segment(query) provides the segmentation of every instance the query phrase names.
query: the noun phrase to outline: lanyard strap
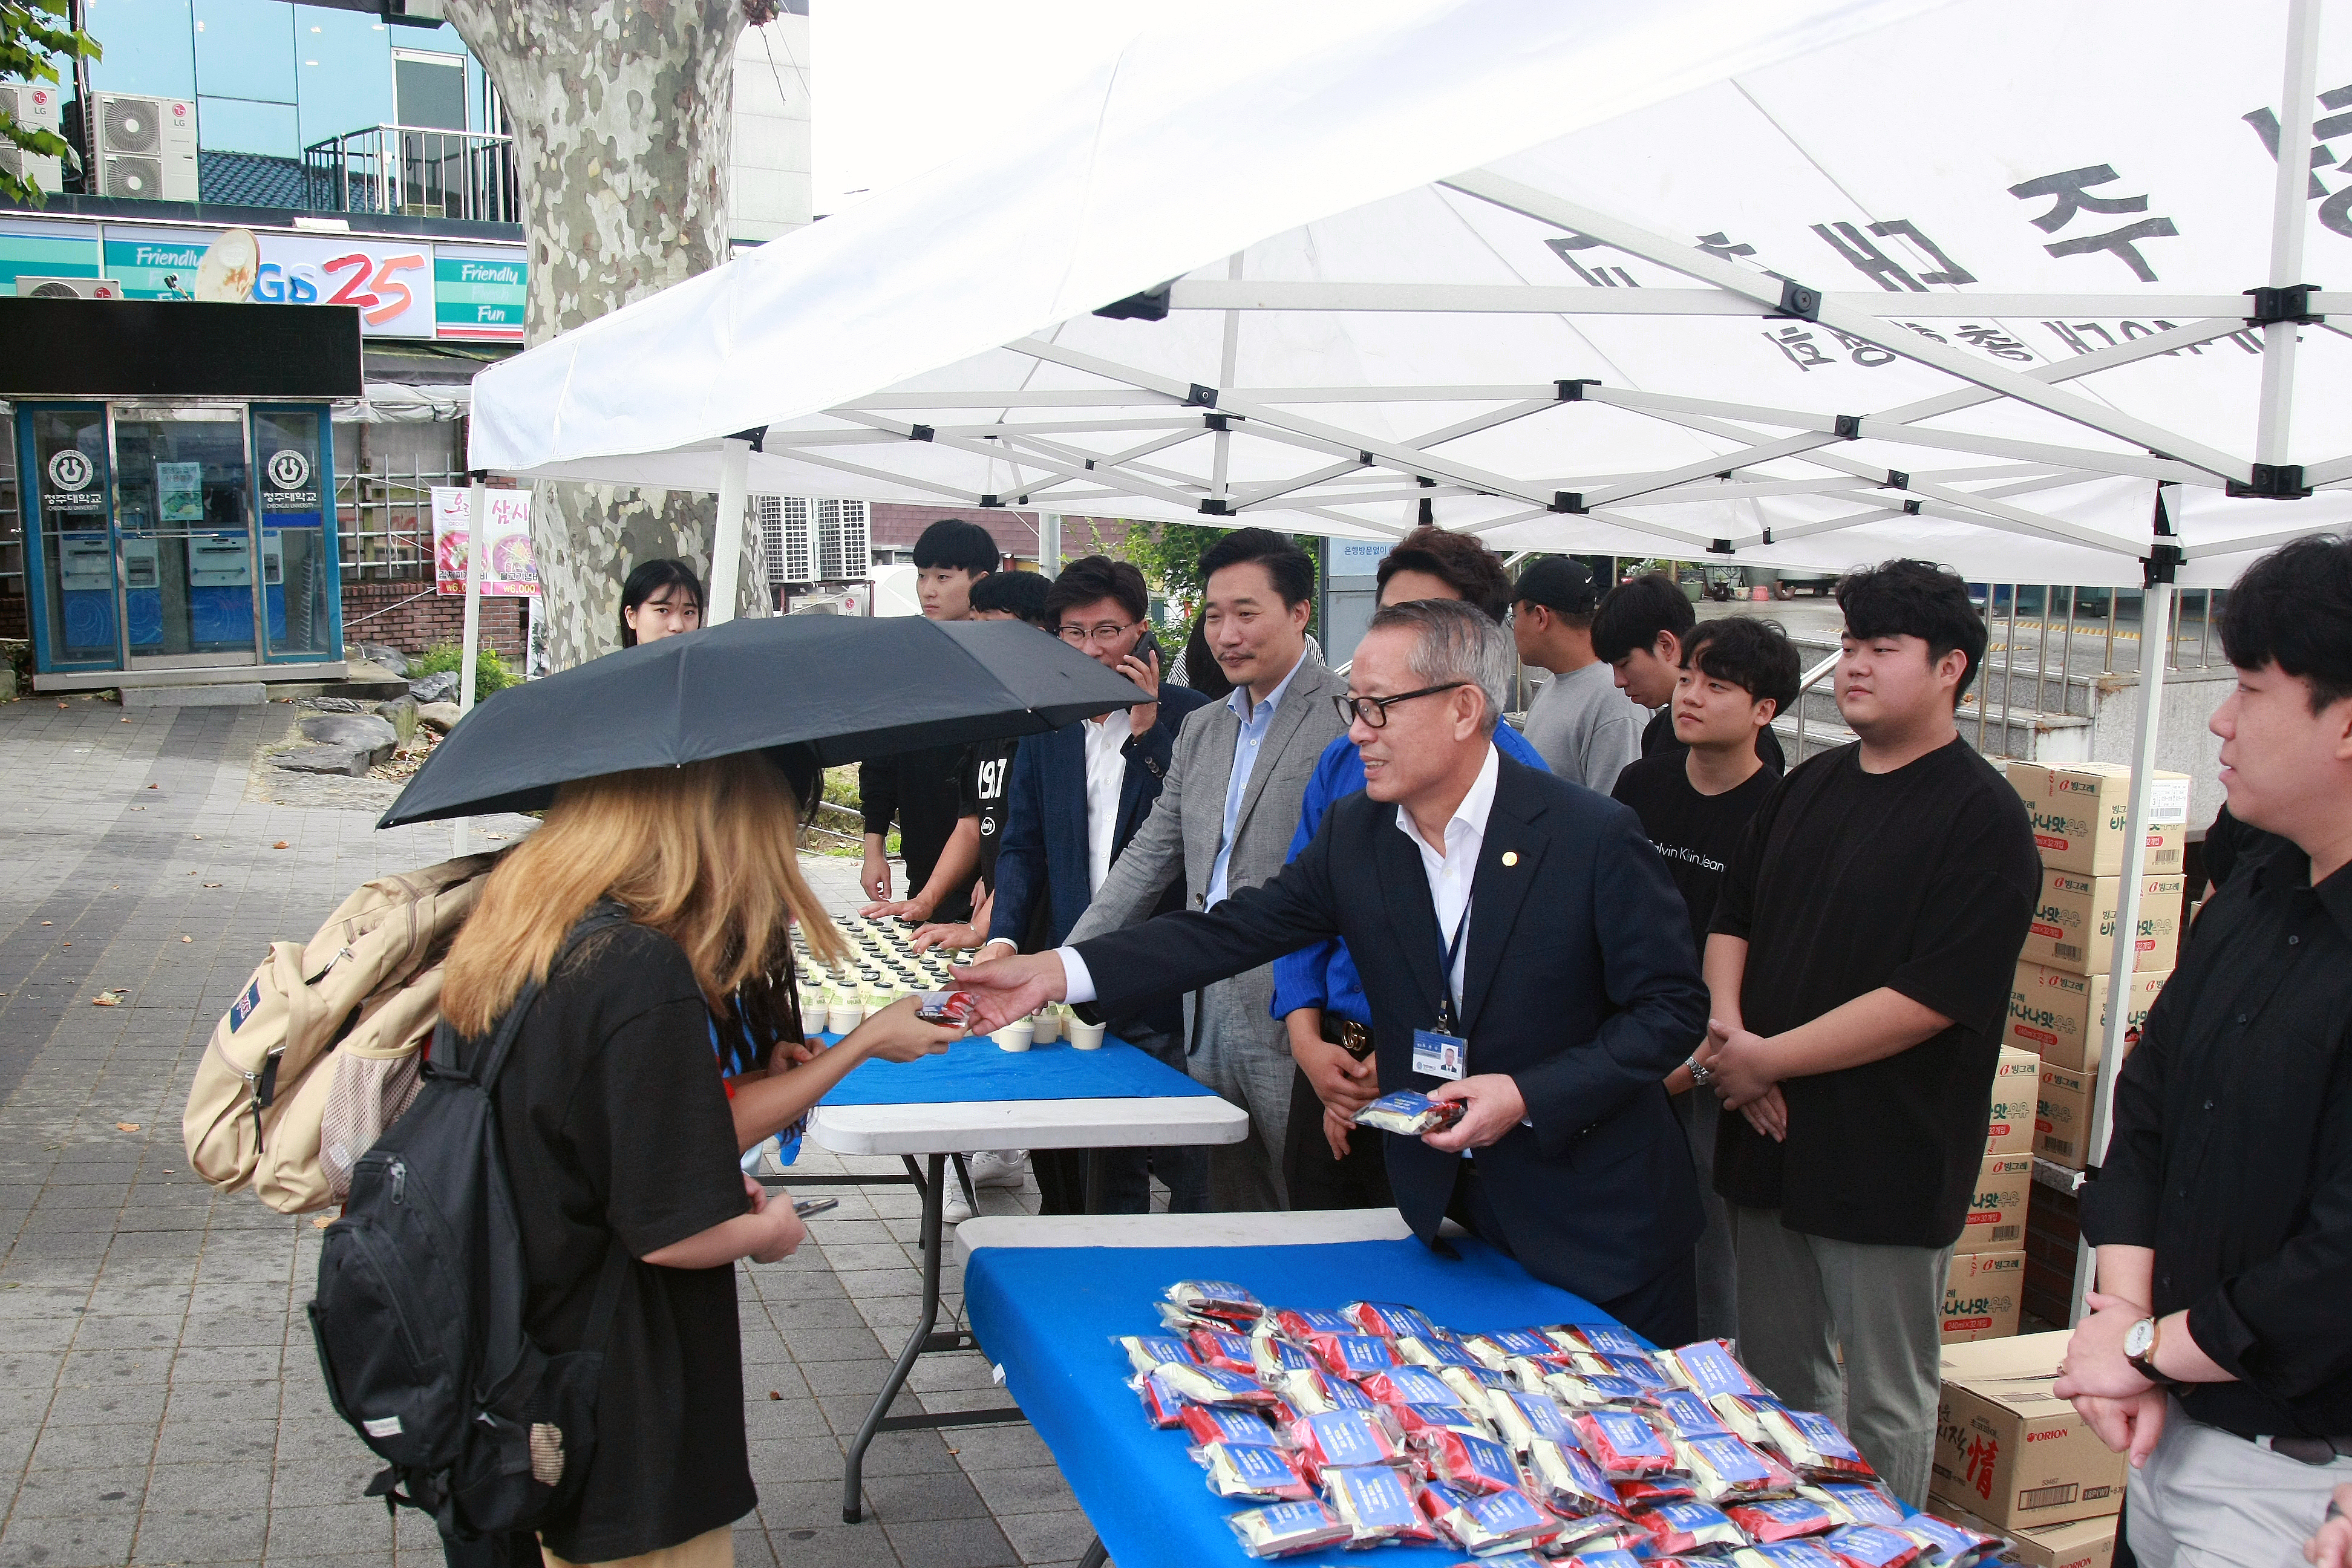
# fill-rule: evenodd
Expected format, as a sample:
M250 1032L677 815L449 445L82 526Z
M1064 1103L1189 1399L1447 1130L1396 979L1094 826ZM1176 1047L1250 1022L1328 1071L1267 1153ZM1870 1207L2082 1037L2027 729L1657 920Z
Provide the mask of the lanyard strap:
M1475 894L1465 904L1444 954L1441 974L1441 986L1444 999L1439 1020L1441 1033L1452 1034L1457 1030L1458 999L1454 990L1454 973L1456 961L1461 954L1475 902Z

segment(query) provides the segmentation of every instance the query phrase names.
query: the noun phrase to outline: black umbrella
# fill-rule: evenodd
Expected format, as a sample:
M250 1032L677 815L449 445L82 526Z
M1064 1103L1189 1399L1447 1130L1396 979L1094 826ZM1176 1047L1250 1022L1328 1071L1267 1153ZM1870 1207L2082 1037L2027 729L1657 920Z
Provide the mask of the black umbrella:
M916 616L874 619L811 614L737 621L640 646L492 696L441 742L377 826L546 807L562 782L772 748L798 748L823 766L907 751L1045 731L1145 700L1139 687L1024 622L940 623Z

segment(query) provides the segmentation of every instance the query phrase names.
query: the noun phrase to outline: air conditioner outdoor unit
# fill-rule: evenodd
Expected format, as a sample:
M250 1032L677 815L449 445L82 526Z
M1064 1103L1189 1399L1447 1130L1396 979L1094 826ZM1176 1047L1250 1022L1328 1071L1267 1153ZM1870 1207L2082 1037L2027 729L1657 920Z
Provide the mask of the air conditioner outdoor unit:
M61 100L57 87L47 83L0 83L0 114L26 129L59 133L62 127ZM62 191L62 162L58 156L28 153L11 142L0 138L0 172L14 175L44 191L55 193Z
M21 298L80 299L121 300L124 298L122 287L118 279L95 278L56 278L19 275L16 280L16 295Z
M817 577L828 583L870 579L872 568L868 504L863 501L820 500L815 502Z
M812 537L810 500L799 497L755 496L753 501L762 542L768 581L771 586L809 583L816 580Z
M194 202L198 199L196 114L194 100L116 94L94 94L95 112L90 118L92 165L97 194L110 197Z

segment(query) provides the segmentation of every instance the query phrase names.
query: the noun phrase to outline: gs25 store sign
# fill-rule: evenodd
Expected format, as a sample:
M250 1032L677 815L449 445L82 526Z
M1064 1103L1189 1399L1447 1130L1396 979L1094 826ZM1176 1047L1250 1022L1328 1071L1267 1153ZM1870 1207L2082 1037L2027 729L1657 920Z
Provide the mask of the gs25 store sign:
M345 305L359 308L363 333L375 336L432 338L436 332L434 251L427 244L239 231L147 231L133 237L116 230L106 235L105 275L121 279L130 298L238 297L264 303ZM207 255L217 246L224 251L206 272ZM203 295L196 289L201 275L209 286Z

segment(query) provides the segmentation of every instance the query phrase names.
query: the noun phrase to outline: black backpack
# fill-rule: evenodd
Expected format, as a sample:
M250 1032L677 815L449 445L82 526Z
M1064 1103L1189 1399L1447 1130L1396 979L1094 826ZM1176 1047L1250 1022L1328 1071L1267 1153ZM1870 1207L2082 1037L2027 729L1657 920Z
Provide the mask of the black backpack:
M438 1026L415 1102L356 1163L344 1215L327 1228L310 1322L332 1407L387 1464L367 1493L431 1513L446 1540L467 1542L556 1521L570 1509L590 1466L604 1342L634 1260L615 1236L603 1263L582 1351L550 1356L525 1333L526 1262L502 1152L492 1090L540 987L530 982L492 1032L478 1071L465 1070L450 1025ZM556 963L591 933L626 922L617 906L596 907L568 936Z

